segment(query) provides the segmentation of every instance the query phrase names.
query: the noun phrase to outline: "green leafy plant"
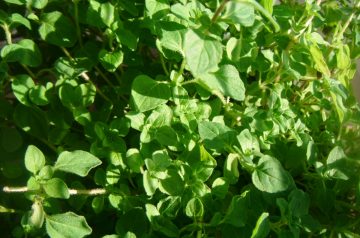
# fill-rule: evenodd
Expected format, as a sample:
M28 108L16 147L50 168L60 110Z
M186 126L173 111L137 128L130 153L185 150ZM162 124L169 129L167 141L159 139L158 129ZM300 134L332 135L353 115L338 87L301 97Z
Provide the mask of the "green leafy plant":
M352 95L351 81L355 73L355 61L360 55L360 1L283 0L278 3L272 0L66 0L5 0L0 3L0 47L0 185L0 230L3 237L146 237L356 237L360 235L360 149L360 107Z

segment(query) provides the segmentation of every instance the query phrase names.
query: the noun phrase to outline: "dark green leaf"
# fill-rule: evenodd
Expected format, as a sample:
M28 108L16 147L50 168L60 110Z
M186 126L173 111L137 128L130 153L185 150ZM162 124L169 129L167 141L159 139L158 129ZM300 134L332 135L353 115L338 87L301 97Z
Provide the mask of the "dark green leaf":
M42 39L47 42L61 47L72 47L76 42L76 31L74 26L72 22L65 16L61 12L57 11L54 11L49 13L45 13L41 15L41 25L39 28L39 33Z

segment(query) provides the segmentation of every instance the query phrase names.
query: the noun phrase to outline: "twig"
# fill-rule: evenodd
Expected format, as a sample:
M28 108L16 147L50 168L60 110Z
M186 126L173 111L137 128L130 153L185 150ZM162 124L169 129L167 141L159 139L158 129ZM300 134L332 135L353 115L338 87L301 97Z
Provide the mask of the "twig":
M86 195L91 196L102 195L107 193L106 189L102 188L96 188L92 189L88 189L90 190L84 189L68 189L70 195ZM3 188L3 192L10 193L22 193L29 192L32 190L29 190L26 186L22 187L12 187L6 186Z
M350 24L352 20L355 16L355 12L353 12L348 19L345 24L342 28L340 32L339 31L337 38L336 36L336 40L339 40L337 41L341 40L341 37L342 39L344 33ZM355 5L355 9L356 8L360 7L360 1Z

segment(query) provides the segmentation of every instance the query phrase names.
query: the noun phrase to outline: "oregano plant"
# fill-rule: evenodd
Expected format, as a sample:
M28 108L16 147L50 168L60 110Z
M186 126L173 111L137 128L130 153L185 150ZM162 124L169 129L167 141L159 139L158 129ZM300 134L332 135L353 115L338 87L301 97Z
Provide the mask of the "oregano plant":
M3 0L0 4L0 237L43 237L60 238L101 237L106 238L199 237L360 237L360 108L352 93L352 82L360 52L360 1L309 0L74 0Z

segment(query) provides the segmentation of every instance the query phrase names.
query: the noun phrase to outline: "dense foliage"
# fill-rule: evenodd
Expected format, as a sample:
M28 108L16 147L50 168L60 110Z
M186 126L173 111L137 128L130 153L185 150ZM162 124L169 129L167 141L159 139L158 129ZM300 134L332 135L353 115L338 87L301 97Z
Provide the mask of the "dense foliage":
M351 81L355 72L355 60L360 54L360 1L334 0L284 0L277 3L271 0L2 0L0 4L1 47L0 76L0 237L108 237L257 237L360 237L360 109L351 93Z

